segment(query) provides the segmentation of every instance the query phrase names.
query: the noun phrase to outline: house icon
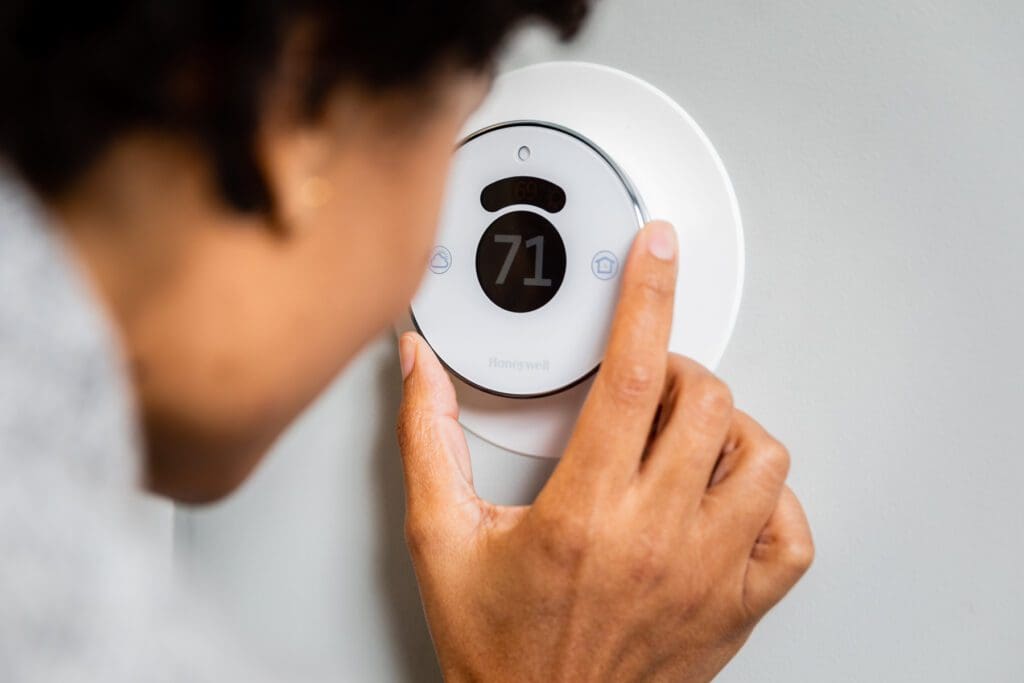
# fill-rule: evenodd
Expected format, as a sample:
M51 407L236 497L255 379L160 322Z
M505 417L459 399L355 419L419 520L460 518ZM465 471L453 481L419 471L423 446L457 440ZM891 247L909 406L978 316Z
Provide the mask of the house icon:
M602 251L595 255L592 261L592 272L598 279L605 280L613 279L617 275L619 265L617 257L610 252Z

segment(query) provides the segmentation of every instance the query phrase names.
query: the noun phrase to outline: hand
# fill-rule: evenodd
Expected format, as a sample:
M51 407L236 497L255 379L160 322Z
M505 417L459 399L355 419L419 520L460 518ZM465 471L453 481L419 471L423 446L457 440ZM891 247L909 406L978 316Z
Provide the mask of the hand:
M790 462L786 450L752 419L734 408L728 387L695 362L667 353L677 264L674 230L655 222L640 232L628 261L607 354L562 461L531 507L498 507L479 499L474 491L469 452L457 419L458 407L449 378L424 341L412 333L400 339L405 389L399 424L407 491L407 538L442 670L449 681L708 681L736 654L758 620L787 593L812 562L813 546L802 507L784 483Z

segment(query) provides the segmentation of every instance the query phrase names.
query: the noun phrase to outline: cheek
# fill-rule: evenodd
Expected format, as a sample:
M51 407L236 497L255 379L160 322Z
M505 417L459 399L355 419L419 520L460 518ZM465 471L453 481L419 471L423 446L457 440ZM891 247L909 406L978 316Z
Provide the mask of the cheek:
M360 289L367 303L380 308L371 313L379 319L392 319L408 305L426 271L434 244L455 142L455 124L433 127L415 139L404 139L398 147L393 140L368 145L340 163L332 180L338 191L331 203L322 210L319 217L323 224L316 231L322 247L331 242L333 257L340 261L330 268L338 279L343 279Z
M402 237L401 244L396 244L393 248L392 260L393 266L391 273L395 282L400 283L399 305L403 307L408 304L418 289L426 273L436 240L438 215L436 209L417 212L406 219L401 227L395 230L395 234Z
M395 190L399 192L405 192L407 200L403 204L401 215L392 218L390 233L395 239L389 240L391 253L389 261L402 271L392 273L403 282L406 290L405 295L407 299L412 296L425 274L435 244L439 226L438 222L445 191L445 179L449 169L448 154L434 161L427 167L434 170L419 174L416 191L410 193L408 188Z

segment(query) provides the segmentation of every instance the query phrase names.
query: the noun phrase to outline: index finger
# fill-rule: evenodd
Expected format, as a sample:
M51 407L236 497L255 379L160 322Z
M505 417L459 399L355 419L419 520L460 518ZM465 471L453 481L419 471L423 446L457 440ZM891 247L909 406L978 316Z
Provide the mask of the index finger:
M582 411L563 464L568 468L584 467L593 475L632 475L639 465L663 391L674 305L678 245L675 229L667 222L658 221L648 224L637 236L624 271L621 291L604 361Z

